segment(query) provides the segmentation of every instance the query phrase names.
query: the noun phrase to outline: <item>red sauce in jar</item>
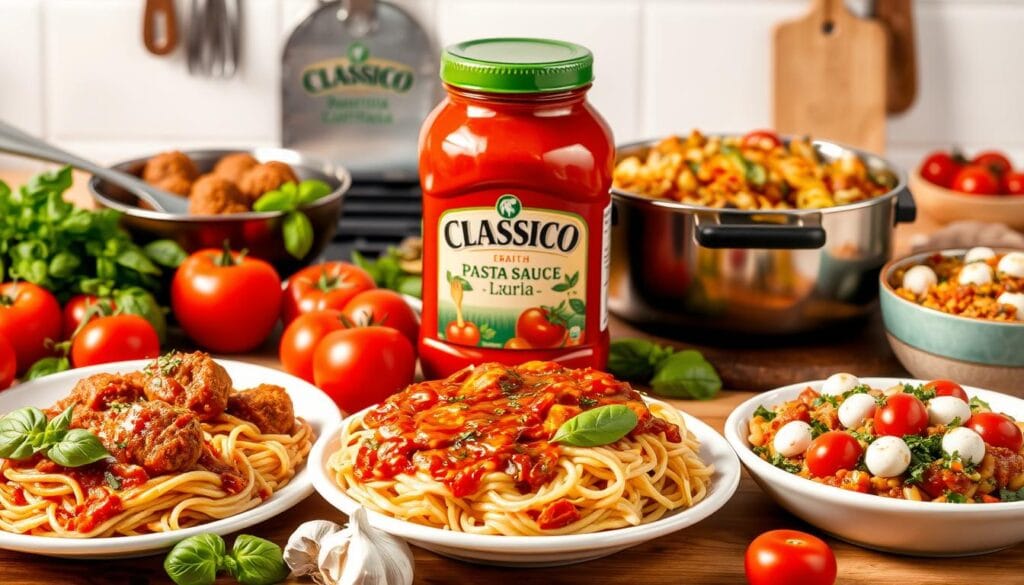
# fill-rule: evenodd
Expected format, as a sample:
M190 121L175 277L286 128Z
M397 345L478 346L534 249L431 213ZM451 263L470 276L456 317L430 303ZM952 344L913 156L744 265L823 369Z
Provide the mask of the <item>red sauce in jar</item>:
M492 361L514 364L530 360L555 360L574 367L603 368L607 358L608 338L606 309L611 211L609 190L615 150L608 126L585 99L592 80L592 56L587 49L570 43L525 39L488 39L457 44L444 50L441 75L449 95L426 120L421 134L420 175L423 190L424 275L420 359L427 378L443 377L468 365Z

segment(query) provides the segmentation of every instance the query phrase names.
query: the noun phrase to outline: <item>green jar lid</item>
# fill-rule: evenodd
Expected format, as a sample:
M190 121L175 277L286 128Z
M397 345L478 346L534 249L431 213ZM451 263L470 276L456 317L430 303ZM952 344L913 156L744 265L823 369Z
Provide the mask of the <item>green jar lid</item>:
M440 77L445 83L461 88L494 93L526 93L564 91L584 86L593 81L593 57L591 52L583 46L567 42L545 39L521 38L488 38L468 41L449 46L442 52Z

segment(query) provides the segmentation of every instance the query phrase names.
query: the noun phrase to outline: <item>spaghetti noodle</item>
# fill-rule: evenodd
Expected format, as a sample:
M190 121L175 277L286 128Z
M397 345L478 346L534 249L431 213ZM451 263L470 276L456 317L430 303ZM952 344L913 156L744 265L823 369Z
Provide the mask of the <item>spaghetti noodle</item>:
M592 370L571 370L549 362L531 362L514 368L490 363L460 372L445 380L415 384L376 408L348 418L341 436L341 447L329 460L336 480L349 496L377 512L423 525L477 534L544 535L589 533L652 522L673 510L692 506L705 497L714 470L698 458L699 443L686 428L684 419L669 405L652 399L646 405L639 393L605 373ZM610 445L583 448L549 443L559 427L581 411L609 404L624 404L636 412L639 423L629 435Z

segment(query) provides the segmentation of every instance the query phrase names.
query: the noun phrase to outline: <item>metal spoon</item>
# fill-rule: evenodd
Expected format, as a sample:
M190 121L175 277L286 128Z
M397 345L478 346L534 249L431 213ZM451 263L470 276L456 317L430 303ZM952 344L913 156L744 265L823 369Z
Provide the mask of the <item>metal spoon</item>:
M133 175L103 167L92 162L62 150L52 145L0 120L0 151L33 158L66 164L88 172L124 189L147 203L158 211L176 214L187 214L188 200L148 184Z

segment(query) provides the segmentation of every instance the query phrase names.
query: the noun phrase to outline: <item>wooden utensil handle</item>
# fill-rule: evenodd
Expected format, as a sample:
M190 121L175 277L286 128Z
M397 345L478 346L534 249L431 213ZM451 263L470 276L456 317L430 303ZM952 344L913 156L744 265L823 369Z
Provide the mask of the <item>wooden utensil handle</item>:
M146 0L143 21L143 38L145 47L154 55L165 55L173 51L177 43L177 26L173 0Z

